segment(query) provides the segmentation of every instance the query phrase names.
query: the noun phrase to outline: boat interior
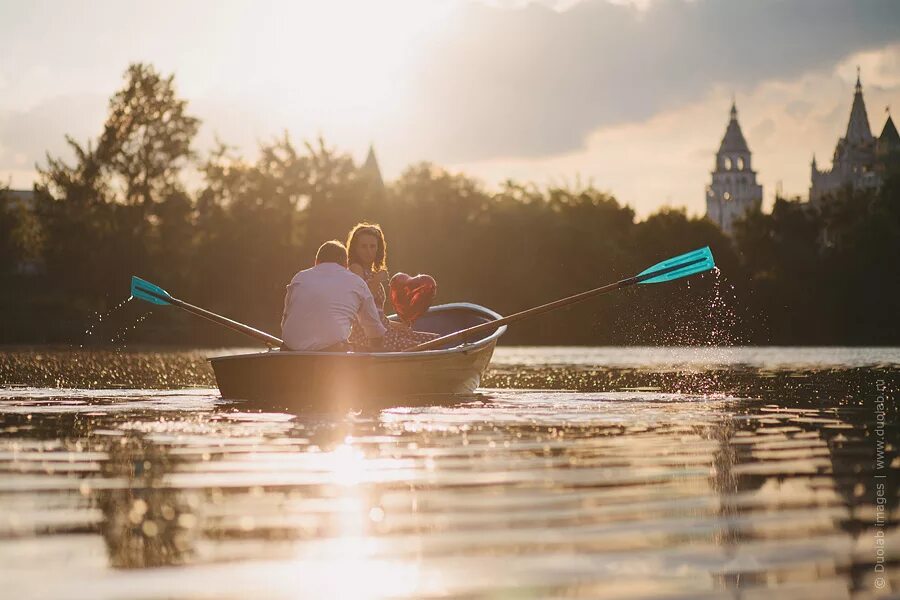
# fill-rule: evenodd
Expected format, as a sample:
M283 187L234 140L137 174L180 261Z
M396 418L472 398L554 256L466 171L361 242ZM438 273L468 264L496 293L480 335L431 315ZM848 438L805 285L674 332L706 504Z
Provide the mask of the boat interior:
M417 331L436 333L440 335L446 335L498 319L500 315L490 310L478 305L467 303L452 303L432 307L414 322L413 329ZM495 330L478 334L469 343L497 335L499 331ZM442 349L459 346L459 342L452 342ZM506 325L499 327L501 336L506 329ZM398 320L397 315L389 315L390 320Z

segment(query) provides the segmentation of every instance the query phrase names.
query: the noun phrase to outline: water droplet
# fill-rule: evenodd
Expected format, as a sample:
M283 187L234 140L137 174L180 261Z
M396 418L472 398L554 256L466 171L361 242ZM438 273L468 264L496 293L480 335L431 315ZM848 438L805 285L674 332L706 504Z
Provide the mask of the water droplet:
M153 521L149 521L143 522L142 529L143 533L148 537L154 537L159 533L159 528L157 524Z

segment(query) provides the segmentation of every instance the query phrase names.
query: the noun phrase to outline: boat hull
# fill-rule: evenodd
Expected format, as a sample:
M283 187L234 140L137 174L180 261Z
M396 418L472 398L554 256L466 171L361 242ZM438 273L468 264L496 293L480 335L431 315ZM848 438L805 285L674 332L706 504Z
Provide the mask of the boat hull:
M506 330L504 325L491 334L466 345L424 352L336 353L277 351L218 357L210 359L222 397L244 403L249 407L267 410L286 410L292 412L366 410L392 406L453 401L452 395L472 394L480 384L482 376L490 362L498 338ZM433 307L416 324L417 330L443 334L500 318L498 314L478 305L458 303Z

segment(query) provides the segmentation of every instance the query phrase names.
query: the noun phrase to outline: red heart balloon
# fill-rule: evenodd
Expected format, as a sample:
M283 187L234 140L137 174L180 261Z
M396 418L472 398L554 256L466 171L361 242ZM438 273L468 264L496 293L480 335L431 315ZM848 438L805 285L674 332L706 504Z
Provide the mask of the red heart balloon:
M431 276L422 274L412 277L404 273L396 273L391 279L389 284L391 301L397 313L404 322L410 324L427 311L431 304L438 288L435 281Z

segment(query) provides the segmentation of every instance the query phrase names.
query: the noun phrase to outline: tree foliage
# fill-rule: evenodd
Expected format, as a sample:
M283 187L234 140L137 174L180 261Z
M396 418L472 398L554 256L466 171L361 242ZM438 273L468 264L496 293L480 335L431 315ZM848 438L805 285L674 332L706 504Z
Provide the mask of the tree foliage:
M186 114L187 101L177 98L173 75L164 78L150 65L137 63L129 66L125 74L126 85L112 97L104 129L97 146L97 157L107 177L120 187L121 200L128 204L142 205L147 210L168 197L181 191L179 177L181 170L194 155L191 144L199 128L200 120Z
M192 302L278 334L284 286L294 272L311 264L318 244L328 239L344 239L352 224L364 220L381 223L387 235L390 270L432 274L439 283L439 302L470 300L507 314L627 277L664 258L710 244L721 272L662 286L642 286L518 325L508 332L507 343L596 344L797 343L900 343L897 320L900 298L900 177L893 173L879 192L847 193L817 212L804 203L779 199L770 214L754 213L738 223L733 241L709 221L688 216L683 210L664 208L642 220L611 196L589 186L543 188L511 181L492 192L475 180L428 163L413 164L388 186L322 139L296 144L287 134L260 144L256 158L248 160L223 143L199 157L192 146L200 124L177 93L174 80L143 63L127 69L123 88L112 97L103 130L97 139L83 144L68 138L74 161L48 156L36 189L38 201L33 211L0 210L0 275L7 291L1 298L0 342L81 341L89 314L107 311L124 299L131 274L150 278ZM187 344L234 344L246 341L174 311L159 311L129 339ZM35 259L44 266L40 275L26 274L18 266ZM184 182L189 171L199 184L189 190Z

